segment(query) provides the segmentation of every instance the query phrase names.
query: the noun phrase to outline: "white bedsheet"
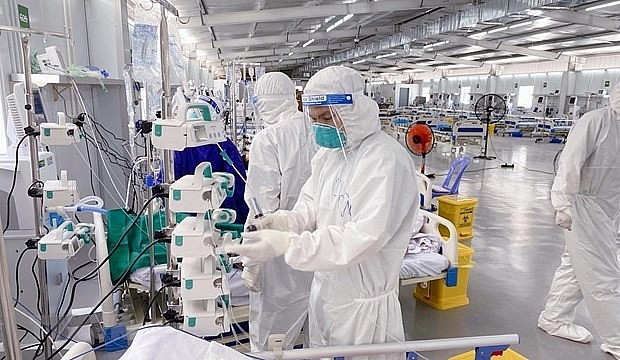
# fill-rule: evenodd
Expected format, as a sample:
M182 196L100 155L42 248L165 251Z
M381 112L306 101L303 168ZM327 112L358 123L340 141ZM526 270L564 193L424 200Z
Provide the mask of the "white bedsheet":
M438 275L449 267L449 260L444 256L437 253L421 253L417 254L407 254L403 260L400 273L400 279L406 279Z
M209 342L169 327L153 327L139 330L134 339L131 345L119 360L231 360L249 360L250 358L234 350L216 342Z

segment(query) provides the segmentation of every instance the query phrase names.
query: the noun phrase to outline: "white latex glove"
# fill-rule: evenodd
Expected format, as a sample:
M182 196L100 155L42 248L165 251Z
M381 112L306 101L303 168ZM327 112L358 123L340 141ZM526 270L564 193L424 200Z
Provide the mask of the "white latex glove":
M284 254L289 246L289 232L268 229L264 230L243 233L243 244L237 244L228 246L226 250L228 252L240 254L248 258L253 262L260 263L270 259Z
M260 274L260 263L255 265L245 265L241 276L243 280L246 287L251 291L256 292L260 292L259 272Z
M569 208L567 208L560 210L556 211L555 223L562 228L571 231L572 229L572 217L571 212Z
M250 221L250 225L256 226L258 230L270 229L274 230L285 231L289 231L288 225L288 221L286 215L275 213L273 214L268 214L258 219L254 219Z

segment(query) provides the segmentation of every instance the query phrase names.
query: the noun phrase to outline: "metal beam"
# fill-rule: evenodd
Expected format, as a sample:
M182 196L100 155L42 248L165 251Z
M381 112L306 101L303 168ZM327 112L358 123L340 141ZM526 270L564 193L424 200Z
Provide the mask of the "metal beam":
M259 22L268 22L283 21L302 18L307 19L331 16L344 16L350 14L361 14L409 10L441 6L453 6L467 3L467 1L429 0L385 0L378 2L363 2L348 4L335 4L314 6L281 8L264 10L256 10L222 13L203 16L205 26L233 25Z
M352 49L319 59L306 66L296 69L297 72L303 72L312 71L317 68L322 68L337 63L374 55L383 51L387 51L410 43L416 40L427 39L473 27L482 22L494 20L529 10L557 4L560 0L488 0L467 7L461 11L424 23L391 35L387 38L364 44ZM543 57L557 59L560 55L548 52L530 51L529 54L543 55ZM589 0L573 0L571 4L575 6L587 3ZM504 46L505 51L524 50L532 50L515 47L509 50ZM466 38L457 37L459 39L470 40Z
M434 71L434 68L429 66L419 65L414 64L402 61L397 60L379 59L373 58L366 61L368 61L380 64L394 66L406 69L416 69L428 71Z
M420 50L413 50L407 51L401 50L397 52L405 57L421 59L440 61L446 63L453 64L466 65L474 67L481 67L485 64L482 62L462 59L454 57L442 55L435 52L424 53L420 53Z
M423 59L441 61L447 63L453 64L466 65L474 67L481 67L485 64L483 62L468 60L437 54L439 53L426 53L419 57Z
M295 54L290 56L286 55L272 56L247 57L238 57L244 61L255 63L272 62L279 61L279 59L283 59L283 61L292 60L304 60L304 62L311 61L312 57L316 57L329 54L329 52L314 52L310 53Z
M330 32L300 33L296 33L280 35L230 39L219 40L207 43L200 42L200 48L204 49L211 48L237 48L249 46L259 46L271 44L278 44L298 42L305 42L312 39L319 40L336 39L340 38L355 37L358 35L358 29L351 30L335 30ZM393 31L393 26L384 26L380 27L361 28L358 36L365 36L390 33ZM195 29L203 30L204 28L200 27ZM187 28L183 28L185 31Z
M569 24L579 24L614 31L620 31L620 20L616 20L609 18L582 13L568 10L559 9L557 10L545 10L542 15L551 19L557 21Z
M546 59L557 60L563 58L563 55L554 52L537 50L506 44L504 42L500 41L477 40L466 37L454 35L439 35L441 39L449 41L459 45L466 45L475 46L500 51L504 51L522 55L532 56Z
M221 56L222 59L244 58L261 57L272 56L277 56L286 57L290 53L297 54L310 53L331 50L337 47L328 47L328 45L318 45L316 46L310 46L303 48L298 47L294 48L277 48L266 50L260 50L244 52L236 52L222 53Z

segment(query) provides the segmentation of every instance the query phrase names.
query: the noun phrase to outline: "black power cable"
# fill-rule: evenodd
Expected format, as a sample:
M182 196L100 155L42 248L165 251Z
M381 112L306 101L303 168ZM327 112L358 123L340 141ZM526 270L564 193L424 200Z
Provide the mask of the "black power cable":
M151 308L154 304L157 298L161 295L163 290L167 288L167 286L161 286L163 287L159 288L150 301L144 311L144 315L142 325L146 325L147 320L151 320L148 315L149 312Z
M17 178L17 174L19 162L19 149L23 142L30 134L25 134L19 141L16 148L15 153L15 164L13 174L11 187L7 197L6 204L6 213L7 213L5 226L3 230L3 234L8 230L10 223L11 211L10 207L10 203L13 193L15 189Z
M27 247L22 250L17 259L15 269L16 294L16 297L14 306L17 306L19 302L20 296L21 291L19 273L20 275L20 264L23 258L27 251L33 249L29 247Z
M77 286L80 282L85 281L90 277L97 273L98 270L108 261L118 248L122 241L133 227L152 201L162 194L156 194L147 200L132 222L123 233L115 245L109 252L108 256L100 262L98 266L96 267L83 277L76 280L72 287L70 299L67 307L61 318L57 320L57 322L44 337L40 343L41 348L46 340L50 337L53 332L57 331L61 323L65 321L75 300ZM136 259L132 265L128 268L126 272L130 271L130 269L135 264L142 254L142 252ZM122 278L126 275L124 273L115 288L122 282ZM157 244L157 242L152 242L146 249L150 248L152 244ZM99 306L98 304L95 309Z
M35 282L37 293L37 309L39 316L42 316L41 304L40 303L41 299L40 286L38 277L36 273L36 269L35 268L38 262L38 256L35 256L32 264L31 271Z
M45 360L51 360L57 355L70 343L72 338L77 334L86 323L89 319L98 309L108 297L112 295L120 286L126 279L130 274L131 270L144 254L153 246L162 242L167 242L164 240L162 241L156 241L152 242L141 251L138 255L127 268L120 278L116 285L106 294L101 299L84 318L84 319L76 328L71 335L67 337L67 340L50 355L51 356ZM39 345L42 346L46 338L51 334L53 330L49 331Z

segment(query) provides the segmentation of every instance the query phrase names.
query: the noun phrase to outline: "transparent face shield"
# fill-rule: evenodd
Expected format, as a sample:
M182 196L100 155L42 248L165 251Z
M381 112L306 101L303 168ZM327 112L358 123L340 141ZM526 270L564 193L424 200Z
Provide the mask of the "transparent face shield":
M249 97L250 101L249 102L252 108L253 114L255 133L264 128L262 121L261 115L259 110L258 109L258 103L259 99L257 95L253 95Z
M341 150L346 161L347 134L341 114L340 110L346 106L351 106L353 98L351 94L326 94L324 95L306 95L302 96L302 100L305 118L311 123L315 142L317 146L330 149L341 149Z

